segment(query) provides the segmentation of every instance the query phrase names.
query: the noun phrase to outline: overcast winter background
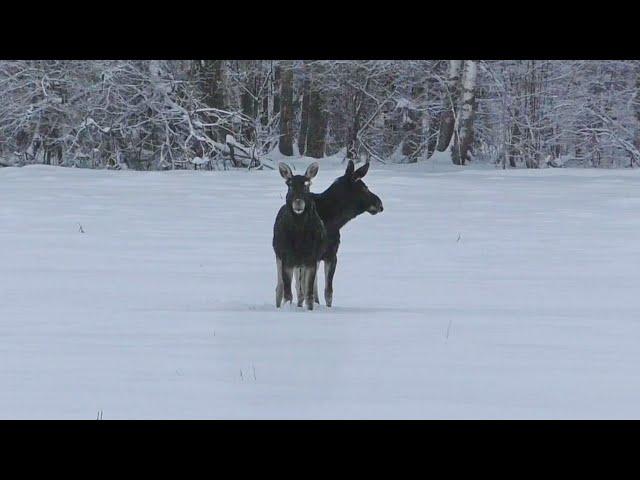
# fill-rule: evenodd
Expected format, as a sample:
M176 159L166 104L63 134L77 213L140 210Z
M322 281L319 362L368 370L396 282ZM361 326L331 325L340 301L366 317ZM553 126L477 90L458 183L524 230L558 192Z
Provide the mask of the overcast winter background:
M0 202L0 418L640 418L640 296L637 291L640 256L640 98L640 62L634 61L46 61L0 61ZM274 164L286 160L299 174L316 158L321 168L310 189L320 193L345 171L347 157L372 166L363 181L384 202L384 213L357 217L343 228L331 309L322 304L312 312L292 306L275 308L276 264L271 244L275 214L284 202L286 187Z

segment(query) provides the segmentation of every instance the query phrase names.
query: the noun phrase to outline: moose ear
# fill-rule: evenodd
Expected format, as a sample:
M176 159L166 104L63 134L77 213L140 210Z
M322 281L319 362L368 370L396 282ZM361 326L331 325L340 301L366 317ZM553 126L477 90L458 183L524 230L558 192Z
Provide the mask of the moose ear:
M291 168L286 164L281 162L278 164L280 175L286 180L290 179L293 175Z
M350 177L353 175L355 166L354 167L354 162L351 160L349 160L348 163L345 173L345 176Z
M354 181L356 181L362 178L367 174L370 165L367 161L367 163L354 172L353 177L352 177Z
M312 179L313 178L317 175L319 169L319 165L318 162L313 162L313 163L309 165L305 173L305 175L308 179Z

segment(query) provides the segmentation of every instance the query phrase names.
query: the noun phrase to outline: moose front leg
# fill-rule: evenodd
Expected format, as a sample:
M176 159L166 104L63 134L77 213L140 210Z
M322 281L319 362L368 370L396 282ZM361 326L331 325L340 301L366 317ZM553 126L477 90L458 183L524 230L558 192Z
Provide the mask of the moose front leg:
M282 260L276 257L277 271L277 276L276 299L276 308L280 308L282 301L284 288L283 283L282 275L283 271L282 264Z
M333 258L326 260L324 264L325 278L325 293L324 293L326 305L330 308L332 304L333 286L333 280L337 264L337 257L333 257Z
M302 267L296 267L295 270L296 287L297 295L297 303L298 307L303 307L304 295L303 269Z
M283 265L282 274L284 297L285 302L291 303L293 297L291 288L292 278L294 272L294 268Z
M304 286L303 290L305 295L306 305L308 310L313 310L314 306L314 302L313 289L316 275L317 265L316 263L312 263L314 264L305 267L303 272Z

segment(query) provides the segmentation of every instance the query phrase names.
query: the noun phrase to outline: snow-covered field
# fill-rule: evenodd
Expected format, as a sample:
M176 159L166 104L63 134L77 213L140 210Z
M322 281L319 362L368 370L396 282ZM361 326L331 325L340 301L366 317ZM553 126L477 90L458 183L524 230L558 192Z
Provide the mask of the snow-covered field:
M375 167L364 180L382 199L386 210L378 216L363 215L345 226L335 284L334 307L307 311L294 307L275 310L275 263L271 245L273 219L284 198L285 186L277 172L124 172L80 170L38 166L0 169L0 418L96 418L100 410L104 419L141 418L640 418L640 171L555 169L527 171L437 169L427 165ZM341 171L322 163L313 191L323 190Z

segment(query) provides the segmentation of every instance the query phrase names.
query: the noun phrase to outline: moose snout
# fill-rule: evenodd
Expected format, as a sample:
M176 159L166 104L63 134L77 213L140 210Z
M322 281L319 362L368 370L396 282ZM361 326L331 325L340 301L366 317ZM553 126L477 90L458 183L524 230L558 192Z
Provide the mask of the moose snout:
M370 214L374 215L383 211L384 210L382 202L379 198L368 210Z
M292 203L292 208L295 214L300 214L304 211L305 207L305 201L302 199L294 199Z

